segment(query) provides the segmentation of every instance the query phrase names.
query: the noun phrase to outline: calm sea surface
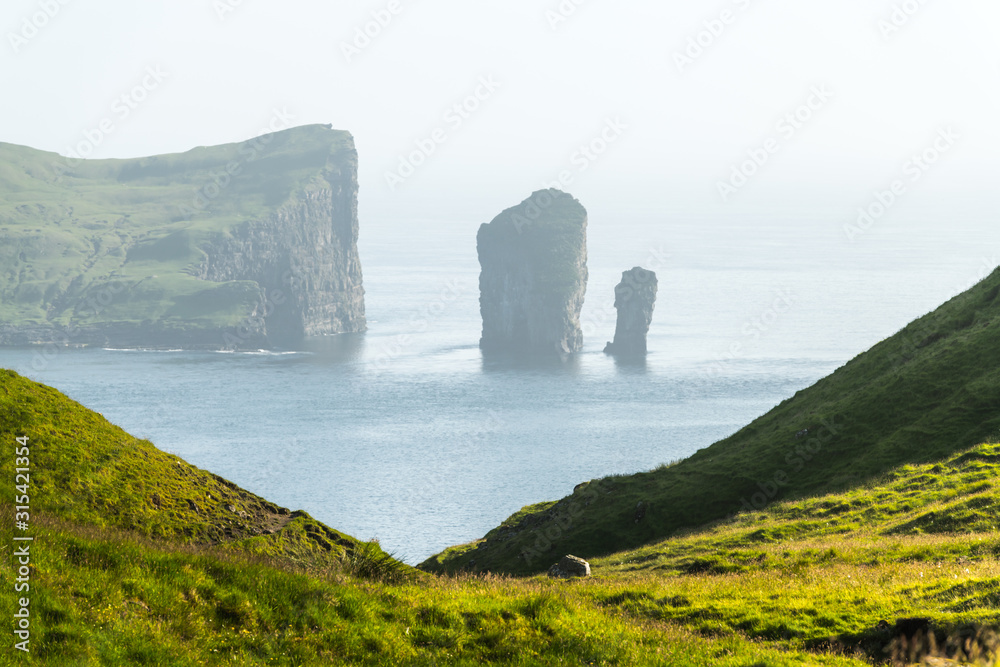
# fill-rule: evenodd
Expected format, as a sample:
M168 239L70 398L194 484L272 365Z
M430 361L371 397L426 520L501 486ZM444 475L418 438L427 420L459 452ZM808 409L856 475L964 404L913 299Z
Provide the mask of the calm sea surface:
M305 510L330 525L361 538L378 537L384 546L413 564L450 545L476 539L523 505L567 495L578 482L605 475L645 470L688 455L729 434L985 275L997 262L988 244L931 226L901 245L897 236L882 234L849 245L833 221L798 230L785 225L748 230L707 223L645 224L640 220L628 228L591 228L588 296L583 318L587 350L569 360L538 364L483 359L480 353L475 229L473 224L371 224L363 228L362 245L370 333L314 340L306 351L246 353L65 349L47 359L36 350L0 350L0 365L52 385L136 435L282 505ZM661 286L645 366L618 365L601 352L614 331L613 288L622 271L638 264L656 271Z

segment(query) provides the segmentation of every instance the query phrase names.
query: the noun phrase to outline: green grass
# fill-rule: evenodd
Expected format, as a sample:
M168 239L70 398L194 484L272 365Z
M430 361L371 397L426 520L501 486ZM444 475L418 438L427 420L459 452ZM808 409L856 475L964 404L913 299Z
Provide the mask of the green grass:
M0 380L0 468L13 469L14 438L27 435L31 450L31 657L24 658L4 647L0 664L89 665L683 665L764 666L881 664L899 650L899 640L877 623L915 616L928 617L941 645L995 646L993 630L1000 625L1000 444L981 445L932 463L903 465L841 493L783 502L635 549L592 560L593 578L573 581L481 575L432 576L401 565L373 543L358 542L299 513L291 513L133 437L50 388L4 370ZM0 587L10 591L14 584L12 484L5 484L0 499ZM510 531L553 507L547 502L527 509L497 530ZM584 500L596 489L584 486L576 492Z
M361 543L299 513L285 514L274 505L131 436L52 389L3 370L0 383L0 468L13 469L15 437L29 438L31 477L31 656L20 660L7 643L0 652L0 664L111 665L506 664L510 665L799 664L852 665L857 661L749 640L740 634L707 638L680 625L629 613L593 597L605 584L495 578L435 578L399 564L373 543ZM0 548L3 552L0 587L10 591L15 583L12 532L15 497L12 484L0 485Z
M865 484L902 464L935 461L992 438L1000 428L1000 271L990 277L778 406L738 432L676 464L645 473L596 480L552 505L524 511L474 544L444 552L423 565L432 572L465 570L528 574L544 570L566 553L592 558L643 545L776 501L839 491ZM809 436L798 438L796 433L808 428Z
M778 648L733 636L708 638L680 626L624 612L593 597L604 585L596 582L582 587L544 580L470 579L429 579L399 585L365 581L348 574L306 576L265 561L151 545L125 535L94 529L82 529L42 520L36 531L32 588L34 664L69 665L308 665L331 664L382 665L663 665L858 665L857 660ZM9 571L2 570L0 585L11 586Z
M33 382L10 371L0 369L0 434L10 442L0 449L0 467L10 471L15 467L14 436L28 436L33 472L30 491L32 513L40 512L74 525L115 529L170 544L217 545L222 549L285 560L305 570L337 566L363 556L376 561L381 550L321 524L302 512L290 512L225 480L158 449L149 442L135 438L51 388ZM13 506L16 492L12 484L0 485L0 502ZM397 563L400 574L409 569Z
M206 245L224 239L236 225L265 218L284 204L314 190L330 187L329 181L354 154L353 140L348 133L313 124L237 144L196 149L180 154L128 160L74 160L20 146L0 144L0 323L17 327L47 325L62 327L103 325L140 326L165 331L218 329L239 325L262 299L259 285L244 281L212 283L197 278ZM231 164L236 175L225 174Z
M984 645L995 646L995 631L1000 621L1000 445L988 443L934 463L900 466L874 481L842 493L783 502L635 549L591 560L594 580L574 584L576 592L593 603L635 618L673 624L702 637L739 637L785 651L829 651L868 662L890 657L894 636L878 629L879 622L914 617L930 618L941 645L980 634Z
M601 576L619 582L612 595L602 590L593 599L641 617L676 622L699 634L741 634L789 648L810 649L822 646L836 646L877 655L881 634L875 629L879 621L917 616L931 619L941 638L973 635L976 629L1000 627L1000 445L982 445L938 463L902 466L878 481L840 494L775 504L763 511L746 513L702 530L596 560L590 565Z
M642 475L607 478L579 486L569 499L526 506L480 541L452 549L423 565L439 576L409 569L372 543L361 543L300 513L291 513L136 439L55 391L5 370L0 376L0 468L12 470L14 437L27 436L32 448L32 657L15 662L3 651L0 663L68 665L722 665L747 667L789 665L996 665L1000 614L1000 447L997 428L999 347L995 343L1000 274L996 274L719 444L686 460ZM477 572L506 562L536 573L567 553L587 557L594 576L585 580L553 580L541 575L514 577ZM12 484L0 485L1 588L14 587ZM930 635L908 644L899 628L915 617L927 620Z
M874 486L799 503L783 503L700 532L592 562L594 577L586 581L556 581L541 577L522 579L489 576L429 577L392 582L365 580L364 573L336 567L304 573L286 561L211 547L153 542L130 533L63 522L45 513L35 518L33 596L38 626L36 659L42 664L332 664L866 665L891 655L893 636L877 629L878 621L917 616L931 618L941 638L971 637L1000 623L1000 531L899 535L900 521L958 499L998 494L997 463L981 466L979 457L996 457L1000 445L987 445L942 464L902 468ZM884 513L889 495L911 493L912 508ZM0 572L0 585L11 585L9 572ZM990 490L979 489L984 478L990 479Z

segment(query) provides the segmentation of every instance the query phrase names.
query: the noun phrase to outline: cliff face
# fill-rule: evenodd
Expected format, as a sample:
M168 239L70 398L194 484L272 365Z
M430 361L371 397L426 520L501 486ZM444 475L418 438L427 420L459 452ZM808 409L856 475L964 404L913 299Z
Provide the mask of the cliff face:
M615 307L617 311L617 324L613 342L609 342L604 351L617 356L628 357L644 356L647 352L647 335L651 323L658 287L656 273L637 267L623 273L622 280L615 288Z
M345 171L331 175L330 188L309 193L262 220L245 223L234 229L229 237L203 246L205 259L200 268L199 277L214 282L253 281L261 287L261 304L250 319L264 322L265 334L275 342L294 341L302 337L364 331L366 327L362 273L357 247L358 232L356 171L352 165L345 165Z
M0 231L0 344L108 345L122 347L247 348L295 345L305 336L365 331L364 292L358 250L357 155L351 134L315 124L286 130L239 143L133 160L74 160L20 146L0 145Z
M582 349L583 339L579 318L584 299L588 277L586 243L587 213L583 206L569 194L552 189L537 192L520 204L504 211L491 222L481 226L477 238L477 248L481 266L480 297L483 331L480 347L485 351L529 353L571 353Z

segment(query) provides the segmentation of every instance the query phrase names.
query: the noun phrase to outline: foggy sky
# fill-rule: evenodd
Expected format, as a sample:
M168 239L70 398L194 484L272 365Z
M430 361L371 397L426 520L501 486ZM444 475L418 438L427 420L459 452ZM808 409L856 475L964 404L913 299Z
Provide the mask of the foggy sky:
M114 129L93 146L92 157L134 157L244 140L281 124L327 123L354 133L360 155L362 215L377 219L453 220L468 216L480 223L546 184L559 182L600 217L627 212L650 219L690 216L738 220L780 215L827 219L830 238L842 243L841 227L899 180L905 187L886 219L991 221L996 209L1000 57L1000 8L994 0L900 1L725 0L681 3L631 0L378 0L364 2L229 0L113 2L106 0L6 0L0 12L1 141L68 154L109 121ZM719 183L731 183L732 170L755 156L762 166L724 201ZM955 140L933 165L913 171L912 159L932 149L944 132ZM430 140L435 148L403 182L387 177Z

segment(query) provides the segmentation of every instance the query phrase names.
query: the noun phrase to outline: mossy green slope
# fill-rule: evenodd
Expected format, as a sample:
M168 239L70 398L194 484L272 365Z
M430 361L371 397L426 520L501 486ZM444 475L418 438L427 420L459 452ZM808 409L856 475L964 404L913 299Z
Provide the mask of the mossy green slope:
M797 667L813 665L863 667L866 663L855 658L771 645L735 634L711 637L623 610L599 600L614 595L607 582L592 582L581 589L565 581L431 578L403 583L374 582L343 574L307 576L270 561L151 545L126 535L45 521L35 531L31 600L33 630L30 657L12 654L11 642L4 646L0 664L136 666L261 665L296 667L308 665L459 665L565 665L719 667ZM14 581L8 567L0 568L0 585L9 590Z
M994 631L1000 623L1000 444L984 444L933 463L904 465L847 492L779 503L633 550L618 553L591 561L595 576L608 579L609 587L593 592L594 600L640 617L679 623L694 632L725 635L734 633L804 649L835 645L882 659L893 633L879 629L879 621L911 617L926 618L941 642L979 635L987 646L997 647Z
M477 665L699 665L780 667L799 665L864 666L899 658L894 664L913 664L891 627L898 618L925 617L939 640L937 655L951 657L997 647L995 631L1000 619L1000 533L994 527L1000 502L1000 445L982 445L935 463L899 467L872 483L841 494L783 503L656 544L592 561L594 577L584 581L487 577L365 577L364 567L303 569L284 557L248 554L246 550L194 545L191 540L148 539L137 532L61 519L55 512L33 510L31 587L32 655L15 664L76 665ZM96 415L94 424L75 420L73 433L91 446L110 434ZM34 428L28 442L51 447L68 423L60 417L44 432ZM10 553L13 505L0 503L0 549ZM0 569L0 586L10 589L16 577L8 556ZM46 460L41 454L33 467L64 464L67 459ZM996 656L986 652L982 662L935 663L993 665ZM132 460L133 473L141 476L147 461ZM52 389L34 398L51 407ZM7 386L15 396L36 385Z
M76 525L115 529L173 544L210 545L286 560L307 569L333 566L349 560L356 552L373 548L316 521L303 512L290 512L218 476L197 468L143 440L139 440L51 388L26 379L12 371L0 370L0 436L6 443L0 450L0 466L9 471L15 468L15 437L27 437L31 455L30 498L31 514ZM13 506L16 492L12 484L0 485L0 502Z
M421 576L391 560L374 544L357 542L302 516L276 528L269 519L291 517L267 502L132 437L54 390L4 370L0 375L0 468L13 470L16 438L27 437L30 450L31 529L16 535L31 535L30 589L19 593L30 600L30 655L15 653L13 636L0 652L0 664L81 665L481 665L766 665L863 665L854 658L748 640L738 633L708 638L683 627L624 611L603 601L613 583L596 580L579 589L570 582L489 578L459 580ZM13 555L14 491L11 484L0 485L0 587L12 591L18 573ZM240 534L218 534L225 526ZM4 608L13 614L13 595Z
M0 325L24 329L114 326L130 331L135 328L162 333L164 340L184 340L185 332L236 326L252 314L260 299L260 287L250 280L209 282L197 276L205 245L225 238L237 224L262 219L285 204L329 186L324 174L356 159L352 135L320 124L285 130L240 143L198 148L183 153L136 159L80 160L0 142Z
M1000 444L983 444L938 462L904 465L850 491L781 502L648 545L596 559L592 565L603 573L633 573L653 569L665 575L742 573L778 569L794 571L825 562L878 565L890 562L958 562L994 560L1000 557ZM832 550L817 550L816 544L831 546Z
M7 646L0 664L87 665L477 665L504 665L855 666L880 664L900 649L899 638L877 624L917 615L927 618L951 658L961 649L995 648L1000 613L1000 444L981 445L932 463L904 465L840 494L783 502L641 548L592 561L594 576L584 582L529 578L419 576L387 558L375 544L361 544L302 515L279 527L270 521L294 518L267 502L134 438L52 389L4 370L0 384L0 467L13 469L16 437L27 437L31 453L31 529L32 536L30 577L31 655L22 657ZM11 590L15 582L13 484L0 485L0 587ZM525 510L526 518L550 509L544 504Z
M428 570L528 573L542 571L567 552L590 558L633 548L779 499L813 495L851 488L902 464L932 461L986 440L1000 428L1000 271L872 348L811 387L796 394L733 435L677 464L646 473L598 480L579 487L573 495L504 523L477 543L451 549L423 564Z

